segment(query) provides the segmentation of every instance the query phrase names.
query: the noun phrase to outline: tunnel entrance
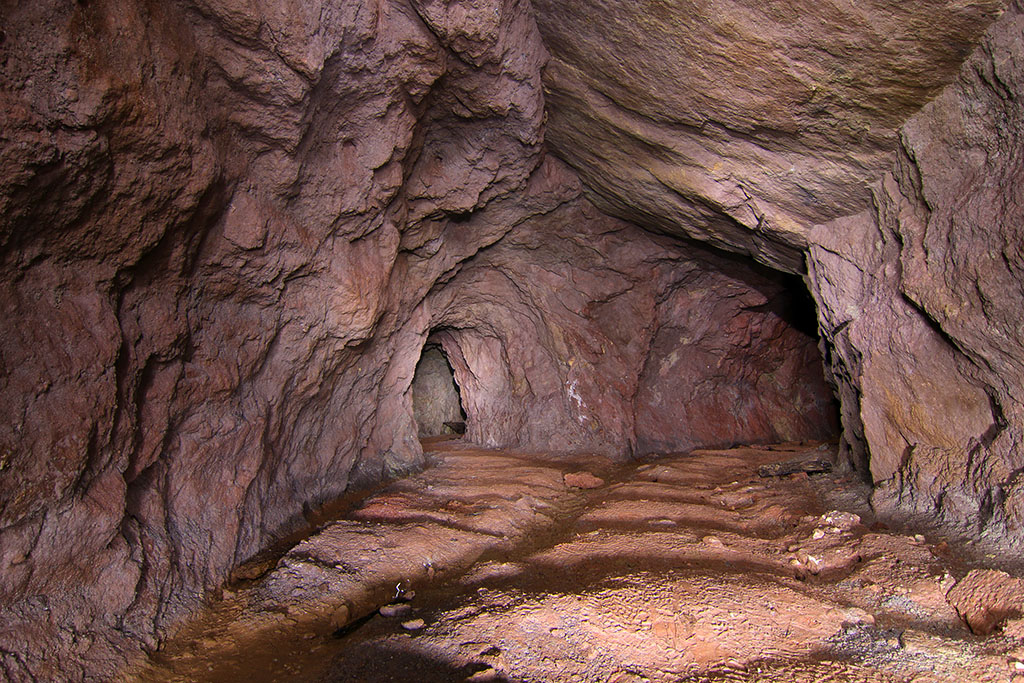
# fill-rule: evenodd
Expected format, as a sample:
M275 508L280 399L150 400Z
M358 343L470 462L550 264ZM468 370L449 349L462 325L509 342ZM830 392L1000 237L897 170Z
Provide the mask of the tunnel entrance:
M459 386L455 380L452 367L440 344L427 343L416 368L412 385L412 397L414 417L418 426L418 436L421 438L464 433L466 416L462 404Z
M662 322L650 344L635 400L636 451L642 455L741 445L834 440L838 435L839 420L835 394L828 378L819 342L815 304L801 279L729 259L722 270L709 271L700 289L689 284L670 292L663 305Z

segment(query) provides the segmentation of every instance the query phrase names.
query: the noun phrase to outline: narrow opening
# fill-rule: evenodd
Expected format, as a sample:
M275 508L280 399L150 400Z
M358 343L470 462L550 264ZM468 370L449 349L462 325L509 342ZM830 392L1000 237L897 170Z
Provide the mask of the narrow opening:
M417 366L412 385L412 397L414 416L418 426L418 434L420 438L448 435L460 435L464 433L466 416L462 406L460 391L450 363L440 344L427 342Z

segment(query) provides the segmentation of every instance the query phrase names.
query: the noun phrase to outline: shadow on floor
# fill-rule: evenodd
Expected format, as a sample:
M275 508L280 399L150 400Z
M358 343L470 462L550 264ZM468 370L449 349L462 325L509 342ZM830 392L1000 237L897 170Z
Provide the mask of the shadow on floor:
M484 662L475 662L459 667L438 658L433 658L413 646L411 639L408 646L373 643L363 643L357 650L347 653L342 664L333 667L331 673L320 679L320 683L365 683L371 681L375 683L448 683L475 680L499 683L515 683L512 679L500 675Z

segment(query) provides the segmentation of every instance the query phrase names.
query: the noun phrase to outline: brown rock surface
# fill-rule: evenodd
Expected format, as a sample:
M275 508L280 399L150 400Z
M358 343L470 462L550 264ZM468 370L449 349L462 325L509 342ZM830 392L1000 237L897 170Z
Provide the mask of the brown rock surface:
M834 431L831 392L818 375L820 362L813 337L791 325L787 309L793 298L780 276L742 265L695 246L684 247L597 212L587 203L566 194L562 204L518 227L461 268L444 287L426 298L423 306L454 369L468 418L466 438L487 446L598 452L612 455L772 441L827 438ZM535 178L534 193L576 186L560 164L545 164L546 180ZM418 350L419 338L408 347Z
M566 486L583 489L592 489L599 488L605 484L604 480L586 471L571 472L564 475L563 480Z
M0 423L0 642L6 676L55 680L106 677L141 647L149 648L220 586L230 570L305 523L305 514L352 487L418 468L423 462L408 389L425 340L433 331L453 362L468 416L467 437L476 443L627 454L636 450L635 396L659 387L643 374L652 338L663 328L660 299L696 282L705 288L705 304L727 334L770 340L809 350L814 340L785 324L770 302L785 289L779 282L701 250L676 245L593 210L572 173L543 154L542 45L528 4L513 0L478 3L468 12L444 12L440 3L387 2L253 5L217 0L153 4L51 2L3 6L0 208L0 308L7 325L0 341L0 392L8 419ZM781 381L795 381L793 406L809 408L805 422L778 428L791 406L754 406L745 413L753 428L729 439L808 438L830 434L830 402L816 362L767 358L750 377L736 377L737 366L704 368L701 379L711 388L748 383L788 362ZM678 415L646 428L668 446L680 431ZM686 443L720 443L714 432L686 436ZM730 343L704 333L701 344L726 346ZM671 353L671 338L656 343L655 353Z
M975 569L971 571L947 593L947 600L975 634L986 635L991 633L1009 619L1024 615L1024 582L1001 571Z
M587 201L576 175L545 151L545 140L578 170L599 207L662 233L688 235L797 273L805 247L831 375L842 400L847 456L878 485L878 509L917 510L1019 544L1024 528L1024 346L1020 324L1021 2L816 4L688 3L366 0L357 2L44 0L0 5L0 308L5 324L0 343L0 570L0 672L14 680L106 680L134 654L150 648L217 590L232 570L306 523L311 511L354 487L412 471L424 463L409 390L426 339L442 345L460 386L471 444L617 455L831 436L832 403L792 279L605 215ZM896 168L873 189L875 210L810 227L867 206L866 184L891 162L899 125L948 81L990 20L1008 5L956 81L902 128ZM770 508L762 523L786 524L786 510ZM341 624L352 616L340 606L329 618Z
M448 221L522 185L540 162L543 111L539 69L546 56L527 7L513 2L488 4L486 30L474 16L434 16L405 2L304 4L229 2L124 3L99 1L9 4L0 9L3 120L0 183L0 306L6 326L0 342L0 388L6 419L0 425L0 645L6 677L54 680L104 679L138 646L154 647L160 634L201 602L235 565L303 522L303 510L343 493L356 468L365 479L418 465L416 435L374 396L388 390L389 334L451 266L503 235L514 224L507 215L468 231ZM437 241L450 229L459 234L437 260L408 234L415 228Z
M816 228L811 235L809 269L834 378L839 387L845 438L859 465L869 471L878 488L874 499L880 509L914 510L973 534L988 526L989 540L1018 554L1024 538L1024 451L1020 448L1024 415L1024 330L1020 326L1024 256L1021 252L1022 165L1024 115L1019 94L1024 90L1024 13L1015 2L967 62L957 81L904 126L897 165L873 188L875 209Z
M837 478L764 480L756 475L757 466L818 452L805 446L704 451L615 468L601 460L555 461L544 455L477 450L454 441L433 446L430 469L368 498L355 511L292 548L265 578L238 591L175 638L139 675L144 680L403 681L461 681L486 672L489 680L539 681L679 680L852 681L1005 681L1013 643L973 638L946 599L950 565L913 537L868 531L854 512L826 509L820 495L838 486ZM608 483L586 492L562 486L564 468L595 468ZM414 587L416 595L400 619L377 616L359 619ZM330 622L330 614L341 612L347 621Z
M989 23L1008 3L1001 0L918 3L884 0L870 2L721 0L637 2L630 0L534 0L539 26L553 58L544 75L551 124L546 138L556 152L579 172L597 206L610 213L664 232L700 239L783 269L800 272L810 229L817 224L861 209L870 200L866 186L890 166L900 124L951 80Z
M460 397L453 376L453 372L446 358L438 346L428 345L417 364L412 384L410 388L413 411L420 437L439 436L446 433L445 424L463 421Z

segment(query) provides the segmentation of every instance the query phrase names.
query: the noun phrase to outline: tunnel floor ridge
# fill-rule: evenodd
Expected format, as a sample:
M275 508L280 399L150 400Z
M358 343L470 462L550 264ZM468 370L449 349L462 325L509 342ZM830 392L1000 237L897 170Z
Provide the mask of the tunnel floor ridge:
M484 450L456 440L428 440L424 445L430 465L422 472L382 488L292 547L262 576L227 586L211 608L183 628L126 678L151 681L581 681L607 683L651 681L1018 681L1024 671L1024 582L1014 576L970 563L944 538L895 531L874 519L856 481L844 472L763 477L765 465L831 459L834 445L814 443L752 446L662 456L624 465L596 457Z

